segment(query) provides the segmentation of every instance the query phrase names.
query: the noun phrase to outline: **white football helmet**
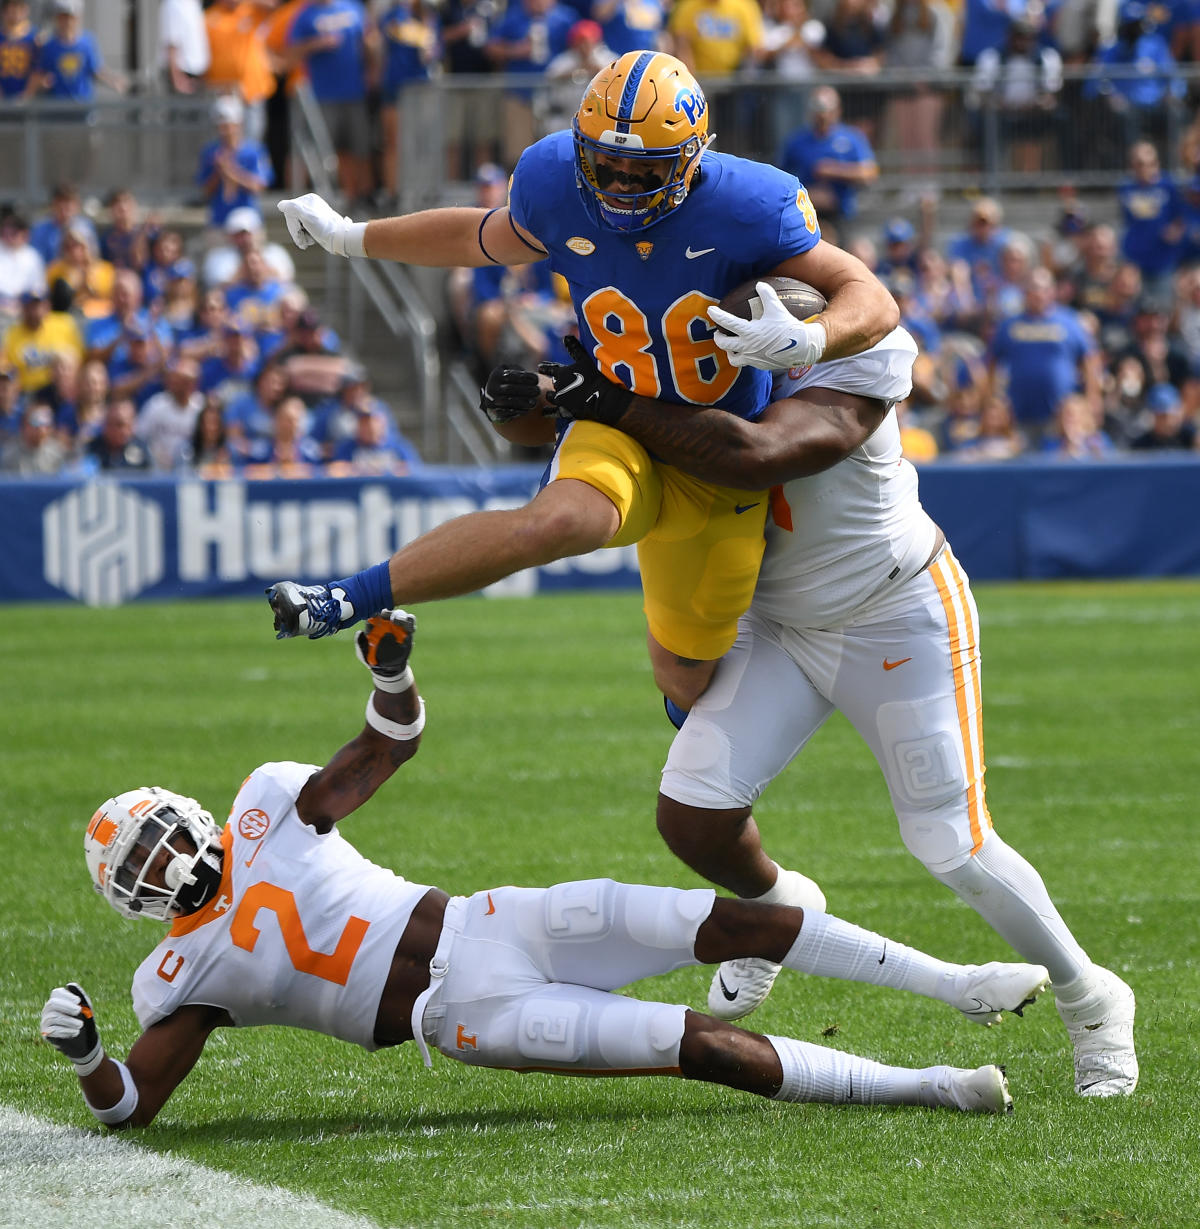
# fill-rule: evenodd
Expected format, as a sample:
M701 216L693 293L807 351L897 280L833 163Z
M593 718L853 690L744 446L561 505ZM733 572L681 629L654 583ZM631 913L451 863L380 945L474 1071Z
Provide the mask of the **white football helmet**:
M141 787L109 799L92 816L85 833L85 857L95 887L112 907L126 917L149 917L163 922L197 910L212 894L221 879L222 851L219 829L212 816L196 800L156 787ZM160 883L147 883L147 874L157 862L161 870ZM181 850L174 839L181 834L190 840L195 852ZM157 856L165 850L165 862Z

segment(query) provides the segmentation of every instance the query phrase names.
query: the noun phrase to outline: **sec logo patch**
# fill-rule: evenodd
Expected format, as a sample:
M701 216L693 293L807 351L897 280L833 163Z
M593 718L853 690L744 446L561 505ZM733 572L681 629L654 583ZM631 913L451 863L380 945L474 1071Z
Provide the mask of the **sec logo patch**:
M238 831L245 838L249 840L256 840L262 837L269 828L270 820L266 813L259 809L255 808L246 811L238 819Z

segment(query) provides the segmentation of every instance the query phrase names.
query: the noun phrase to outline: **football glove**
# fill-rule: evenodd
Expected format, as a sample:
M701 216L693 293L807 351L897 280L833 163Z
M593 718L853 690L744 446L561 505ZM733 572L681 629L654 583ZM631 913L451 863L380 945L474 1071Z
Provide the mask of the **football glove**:
M545 362L539 364L538 372L552 378L555 388L549 399L563 417L574 420L589 420L615 426L626 410L634 394L629 389L608 379L598 370L592 357L582 343L575 336L565 336L564 345L572 361L571 365Z
M489 374L486 384L480 389L480 408L492 424L505 424L535 409L538 403L540 392L537 372L509 367L497 367ZM550 414L555 412L551 407Z
M332 254L344 257L365 257L364 240L366 222L357 222L336 212L321 196L315 193L308 193L300 197L279 202L278 207L285 219L289 233L296 246L303 250L316 243Z
M104 1053L90 1000L82 988L75 982L53 989L42 1010L40 1030L43 1038L71 1061L80 1075L90 1074L100 1063Z
M364 626L355 634L355 653L359 660L371 671L377 688L384 691L397 692L405 690L412 685L412 676L408 666L415 630L415 617L401 609L389 609L367 619Z
M755 286L762 305L762 314L757 320L745 320L716 306L708 308L709 319L721 330L714 334L714 341L726 354L733 367L747 366L769 371L811 366L821 359L827 344L826 330L819 322L799 321L786 309L772 285L759 281Z

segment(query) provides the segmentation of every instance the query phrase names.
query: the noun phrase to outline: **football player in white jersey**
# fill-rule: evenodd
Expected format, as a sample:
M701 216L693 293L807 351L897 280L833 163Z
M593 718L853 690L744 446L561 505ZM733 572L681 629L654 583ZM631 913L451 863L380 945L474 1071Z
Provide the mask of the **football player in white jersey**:
M197 801L157 788L132 789L105 802L88 823L84 850L95 887L120 914L168 923L170 930L133 976L133 1000L143 1032L123 1062L106 1055L88 995L76 982L54 989L42 1010L41 1035L74 1063L85 1100L100 1121L114 1127L147 1125L196 1063L209 1036L218 1027L280 1024L312 1029L373 1050L415 1039L428 1064L430 1047L466 1063L497 1068L571 1073L676 1075L725 1085L779 1100L903 1104L997 1113L1012 1106L1001 1067L902 1069L792 1039L758 1035L678 1006L612 994L631 981L695 964L756 955L795 969L906 989L948 1003L981 1024L1024 1007L1046 983L1047 969L1023 964L954 966L814 910L717 899L712 889L683 890L587 880L538 889L499 887L463 898L408 881L362 857L334 828L415 753L425 714L408 662L414 623L403 611L384 611L356 634L356 653L375 676L363 730L323 767L287 762L264 764L239 789L223 831Z
M1063 921L1038 872L994 831L985 798L978 616L967 575L919 501L916 471L902 456L894 404L908 395L916 346L902 328L861 354L777 374L772 405L754 422L707 408L651 401L622 391L624 410L612 418L613 387L578 346L571 346L573 366L548 365L559 415L587 419L597 398L608 400L609 420L666 463L705 481L750 489L771 488L766 548L752 605L741 621L738 639L682 725L663 770L657 825L671 849L701 875L747 899L825 908L817 884L767 857L750 810L754 801L803 748L835 708L843 712L873 752L888 785L903 842L931 873L979 913L1022 957L1049 968L1059 1011L1073 1043L1076 1092L1088 1096L1129 1095L1137 1085L1133 992L1119 977L1092 962ZM753 322L710 308L718 343L736 364L776 370L791 333L800 328L767 284L759 283L762 314ZM778 971L776 963L755 960L724 963L711 984L709 1010L725 1019L741 1018L765 1000ZM493 372L518 409L520 383Z

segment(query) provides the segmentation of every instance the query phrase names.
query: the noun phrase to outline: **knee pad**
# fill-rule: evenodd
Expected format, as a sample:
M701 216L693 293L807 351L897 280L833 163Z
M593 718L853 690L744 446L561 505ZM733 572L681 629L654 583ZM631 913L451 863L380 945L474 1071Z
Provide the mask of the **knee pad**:
M966 805L965 799L946 804L939 808L916 811L898 812L900 835L907 849L932 873L939 875L951 871L969 861L974 843Z
M532 997L522 1005L517 1026L516 1049L522 1062L589 1070L646 1070L677 1067L686 1007L647 1002L562 986L555 991Z
M681 952L691 957L699 927L712 911L715 893L711 888L686 890L622 884L617 886L618 915L622 918L626 932L634 942L650 947Z

